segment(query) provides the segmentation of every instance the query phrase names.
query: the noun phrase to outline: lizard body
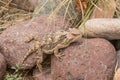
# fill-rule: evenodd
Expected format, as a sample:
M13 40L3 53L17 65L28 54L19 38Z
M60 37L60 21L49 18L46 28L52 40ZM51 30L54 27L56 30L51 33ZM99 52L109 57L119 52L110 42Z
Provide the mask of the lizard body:
M40 65L41 67L40 63L41 64L43 60L43 53L48 54L54 54L59 60L63 54L60 53L59 50L60 49L68 47L70 44L79 40L83 37L82 36L79 30L78 30L74 28L70 28L67 30L61 30L54 32L52 32L46 35L40 40L39 40L34 37L30 38L27 42L29 42L33 40L35 40L35 44L31 47L24 57L22 61L23 61L22 63L24 62L29 55L35 52L37 52L38 56L37 65L40 69L41 68Z

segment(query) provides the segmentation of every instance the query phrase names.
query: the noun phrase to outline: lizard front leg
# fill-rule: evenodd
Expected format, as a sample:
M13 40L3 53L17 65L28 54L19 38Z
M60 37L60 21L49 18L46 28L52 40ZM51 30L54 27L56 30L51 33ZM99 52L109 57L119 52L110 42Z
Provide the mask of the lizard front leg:
M25 36L25 38L24 42L28 43L34 40L35 41L40 41L39 37L37 36Z
M25 36L24 42L28 43L34 40L34 37L30 36Z
M68 44L58 44L54 49L54 54L59 60L63 57L61 56L64 56L64 54L60 52L59 53L59 49L65 48L66 47L70 45Z

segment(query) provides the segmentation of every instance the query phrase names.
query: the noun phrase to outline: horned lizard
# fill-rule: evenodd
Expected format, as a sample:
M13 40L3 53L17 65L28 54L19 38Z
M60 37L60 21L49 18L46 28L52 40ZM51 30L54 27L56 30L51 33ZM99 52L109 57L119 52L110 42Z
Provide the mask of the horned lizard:
M29 41L35 40L35 45L34 43L33 47L31 47L24 57L22 61L24 62L29 55L35 52L37 52L38 56L37 55L38 60L37 61L37 65L40 71L41 69L41 64L43 60L43 53L48 54L53 54L59 59L61 58L63 54L60 54L62 53L58 50L60 49L68 47L70 44L79 40L82 38L81 32L77 29L73 28L69 28L68 30L60 30L55 32L51 32L43 37L41 40L37 40L39 39L35 37L31 37L25 42L31 42Z

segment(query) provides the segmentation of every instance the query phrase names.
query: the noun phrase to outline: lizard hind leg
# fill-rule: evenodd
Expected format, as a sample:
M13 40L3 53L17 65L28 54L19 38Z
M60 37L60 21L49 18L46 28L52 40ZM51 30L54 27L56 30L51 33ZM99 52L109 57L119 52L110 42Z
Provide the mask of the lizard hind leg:
M42 73L43 70L42 65L41 63L37 63L36 65L40 73Z
M25 55L22 61L22 64L28 57L29 56L33 53L37 52L39 48L39 44L35 43L35 44L31 46L31 47Z
M37 58L36 66L37 66L40 72L42 72L42 66L43 58L43 54L41 50L38 50L38 54L36 58Z
M23 65L24 62L28 57L29 56L34 52L36 52L35 47L31 47L33 48L30 48L23 58L22 63Z

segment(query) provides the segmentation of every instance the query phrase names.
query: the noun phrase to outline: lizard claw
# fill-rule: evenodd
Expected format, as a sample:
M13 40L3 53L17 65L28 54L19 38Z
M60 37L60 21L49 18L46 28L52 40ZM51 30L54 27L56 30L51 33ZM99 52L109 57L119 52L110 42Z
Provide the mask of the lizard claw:
M37 63L37 67L40 73L42 73L43 69L42 71L42 65Z
M62 61L62 57L65 55L61 53L57 53L59 54L54 54L59 61Z
M42 64L41 64L43 60L42 56L41 58L39 57L37 57L38 59L36 63L38 64L36 64L40 72L42 72Z

